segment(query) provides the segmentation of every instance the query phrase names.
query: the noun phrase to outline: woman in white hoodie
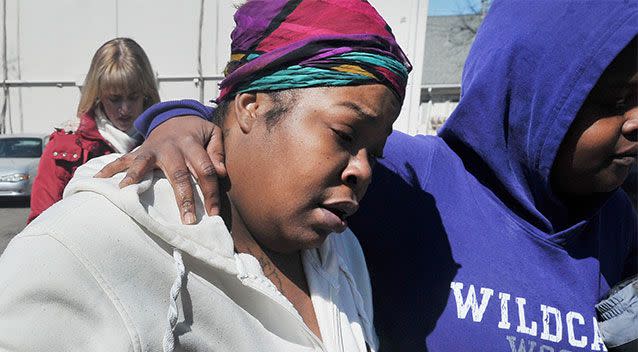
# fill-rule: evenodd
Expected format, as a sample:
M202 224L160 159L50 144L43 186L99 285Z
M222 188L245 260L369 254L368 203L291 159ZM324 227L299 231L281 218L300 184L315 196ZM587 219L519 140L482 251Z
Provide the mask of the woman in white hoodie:
M209 190L201 190L193 205L192 225L181 224L171 186L161 172L146 175L142 183L119 189L123 174L110 179L92 178L104 165L116 159L114 155L93 159L79 169L65 190L64 199L42 214L11 242L0 259L0 346L18 350L163 351L377 351L378 343L372 323L372 305L369 279L361 249L347 226L347 217L356 211L370 181L373 163L380 155L402 104L410 65L386 24L370 4L359 0L315 1L249 1L237 10L231 58L214 114L223 131L227 179L222 216L206 216L202 202ZM179 123L200 123L199 118L187 119ZM190 177L186 175L167 175L171 178Z

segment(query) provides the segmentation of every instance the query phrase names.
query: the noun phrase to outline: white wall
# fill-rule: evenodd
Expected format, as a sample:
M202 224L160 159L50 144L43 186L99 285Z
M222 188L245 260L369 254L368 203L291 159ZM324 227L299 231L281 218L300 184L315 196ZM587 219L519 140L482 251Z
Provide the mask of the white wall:
M162 100L185 98L200 99L200 91L192 79L197 76L200 1L166 0L2 0L6 5L7 57L8 81L29 87L10 88L7 130L12 127L13 132L50 132L52 128L74 118L80 92L76 84L80 85L89 66L92 55L102 43L116 36L127 36L133 38L145 49L160 80L160 93ZM428 0L372 0L371 2L388 21L402 47L416 68L411 74L403 112L394 127L405 132L416 133L418 126L420 86L423 60L423 50ZM204 87L204 102L217 95L216 83L229 56L230 40L229 35L233 27L232 15L234 11L233 0L204 0L201 59L203 76L207 78ZM62 87L54 86L57 81Z

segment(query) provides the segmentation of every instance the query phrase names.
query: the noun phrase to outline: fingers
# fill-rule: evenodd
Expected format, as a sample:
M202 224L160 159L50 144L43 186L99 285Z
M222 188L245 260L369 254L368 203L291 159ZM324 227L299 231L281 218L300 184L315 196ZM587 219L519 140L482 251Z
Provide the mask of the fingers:
M108 178L127 169L132 161L133 160L132 156L133 152L124 155L116 159L115 161L111 162L102 168L99 172L94 175L94 177L99 178Z
M209 216L218 215L220 206L219 202L220 198L218 175L216 168L206 152L203 148L190 150L188 165L190 170L197 178L198 183L202 192L205 208Z
M215 172L219 178L223 178L227 176L227 172L225 166L225 158L222 133L220 126L214 125L212 129L206 151L215 168Z
M125 154L103 167L94 177L99 178L109 178L116 174L126 170L127 172L123 180L119 182L119 187L123 188L132 184L139 183L144 175L152 170L155 166L155 158L153 155L143 152L136 151Z
M185 161L185 158L179 150L172 148L167 148L163 150L163 156L159 163L160 168L162 169L169 181L172 187L180 213L181 220L185 224L192 224L196 222L195 207L193 196L193 187L191 183L191 178L190 173Z
M139 153L129 164L127 172L123 180L119 183L119 187L122 188L128 186L132 184L139 183L144 175L151 171L155 168L155 157L152 155L144 153Z

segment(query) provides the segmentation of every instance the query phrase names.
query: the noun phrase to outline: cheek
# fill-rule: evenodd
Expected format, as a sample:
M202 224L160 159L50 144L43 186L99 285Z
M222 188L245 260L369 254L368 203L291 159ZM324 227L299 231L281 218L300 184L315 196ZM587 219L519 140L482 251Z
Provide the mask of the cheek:
M262 177L270 179L272 186L277 188L277 191L283 192L290 199L294 199L300 204L316 198L330 185L336 183L338 171L336 166L338 157L322 137L309 133L299 133L280 140L282 143L275 143L271 149L269 157L265 158L267 164L275 168Z
M330 129L316 131L309 131L305 133L296 135L292 141L282 150L283 154L287 156L287 162L289 166L288 172L296 174L308 187L328 187L340 183L340 174L347 165L350 155L347 151L338 144Z
M577 141L574 153L574 164L580 168L586 168L590 167L595 168L603 167L607 165L616 151L616 146L620 137L620 126L612 119L600 119L584 130Z
M273 209L280 209L279 215L292 225L298 226L304 222L306 212L314 207L320 202L324 201L330 188L340 184L340 177L343 164L348 161L347 153L342 151L335 147L335 143L329 134L321 131L295 129L295 133L279 135L273 133L272 138L276 138L276 142L272 143L264 158L258 163L262 169L258 178L263 181L264 186L260 191L264 204Z
M315 239L316 235L313 231L318 203L324 201L330 183L334 183L334 174L327 165L334 160L325 152L326 146L310 134L296 133L291 135L278 133L273 130L270 134L266 133L263 140L249 145L234 145L238 148L242 147L251 149L251 151L231 156L238 163L227 163L232 185L231 196L246 225L262 243L272 249L283 250L282 243L286 243L285 248L298 249L311 239ZM249 162L244 156L250 157Z
M577 141L572 163L575 171L568 182L578 182L579 179L587 187L583 187L582 193L587 194L594 192L607 192L611 191L620 185L626 176L627 170L618 167L612 161L614 156L617 151L617 147L621 137L621 126L618 122L618 119L610 118L605 119L600 119L595 122L585 130Z
M141 115L144 110L144 101L143 99L139 99L133 106L132 116L136 117L140 115Z
M103 111L110 120L115 119L113 118L118 116L117 106L107 100L105 103L103 100L102 105Z

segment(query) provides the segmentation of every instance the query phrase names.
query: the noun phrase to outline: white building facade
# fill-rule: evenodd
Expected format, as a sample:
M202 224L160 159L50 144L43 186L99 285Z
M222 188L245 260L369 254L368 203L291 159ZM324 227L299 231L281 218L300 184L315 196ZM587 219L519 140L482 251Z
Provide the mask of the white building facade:
M145 50L157 75L162 100L187 98L196 99L206 103L217 95L217 84L223 77L222 72L229 57L230 35L234 25L232 16L238 1L224 0L55 0L2 0L2 68L0 104L1 132L6 133L19 133L24 132L47 133L75 117L81 86L92 56L102 43L119 36L130 37L138 42ZM428 0L370 0L390 25L398 41L415 67L408 82L408 88L402 114L395 124L396 129L413 134L417 133L422 125L421 97Z

